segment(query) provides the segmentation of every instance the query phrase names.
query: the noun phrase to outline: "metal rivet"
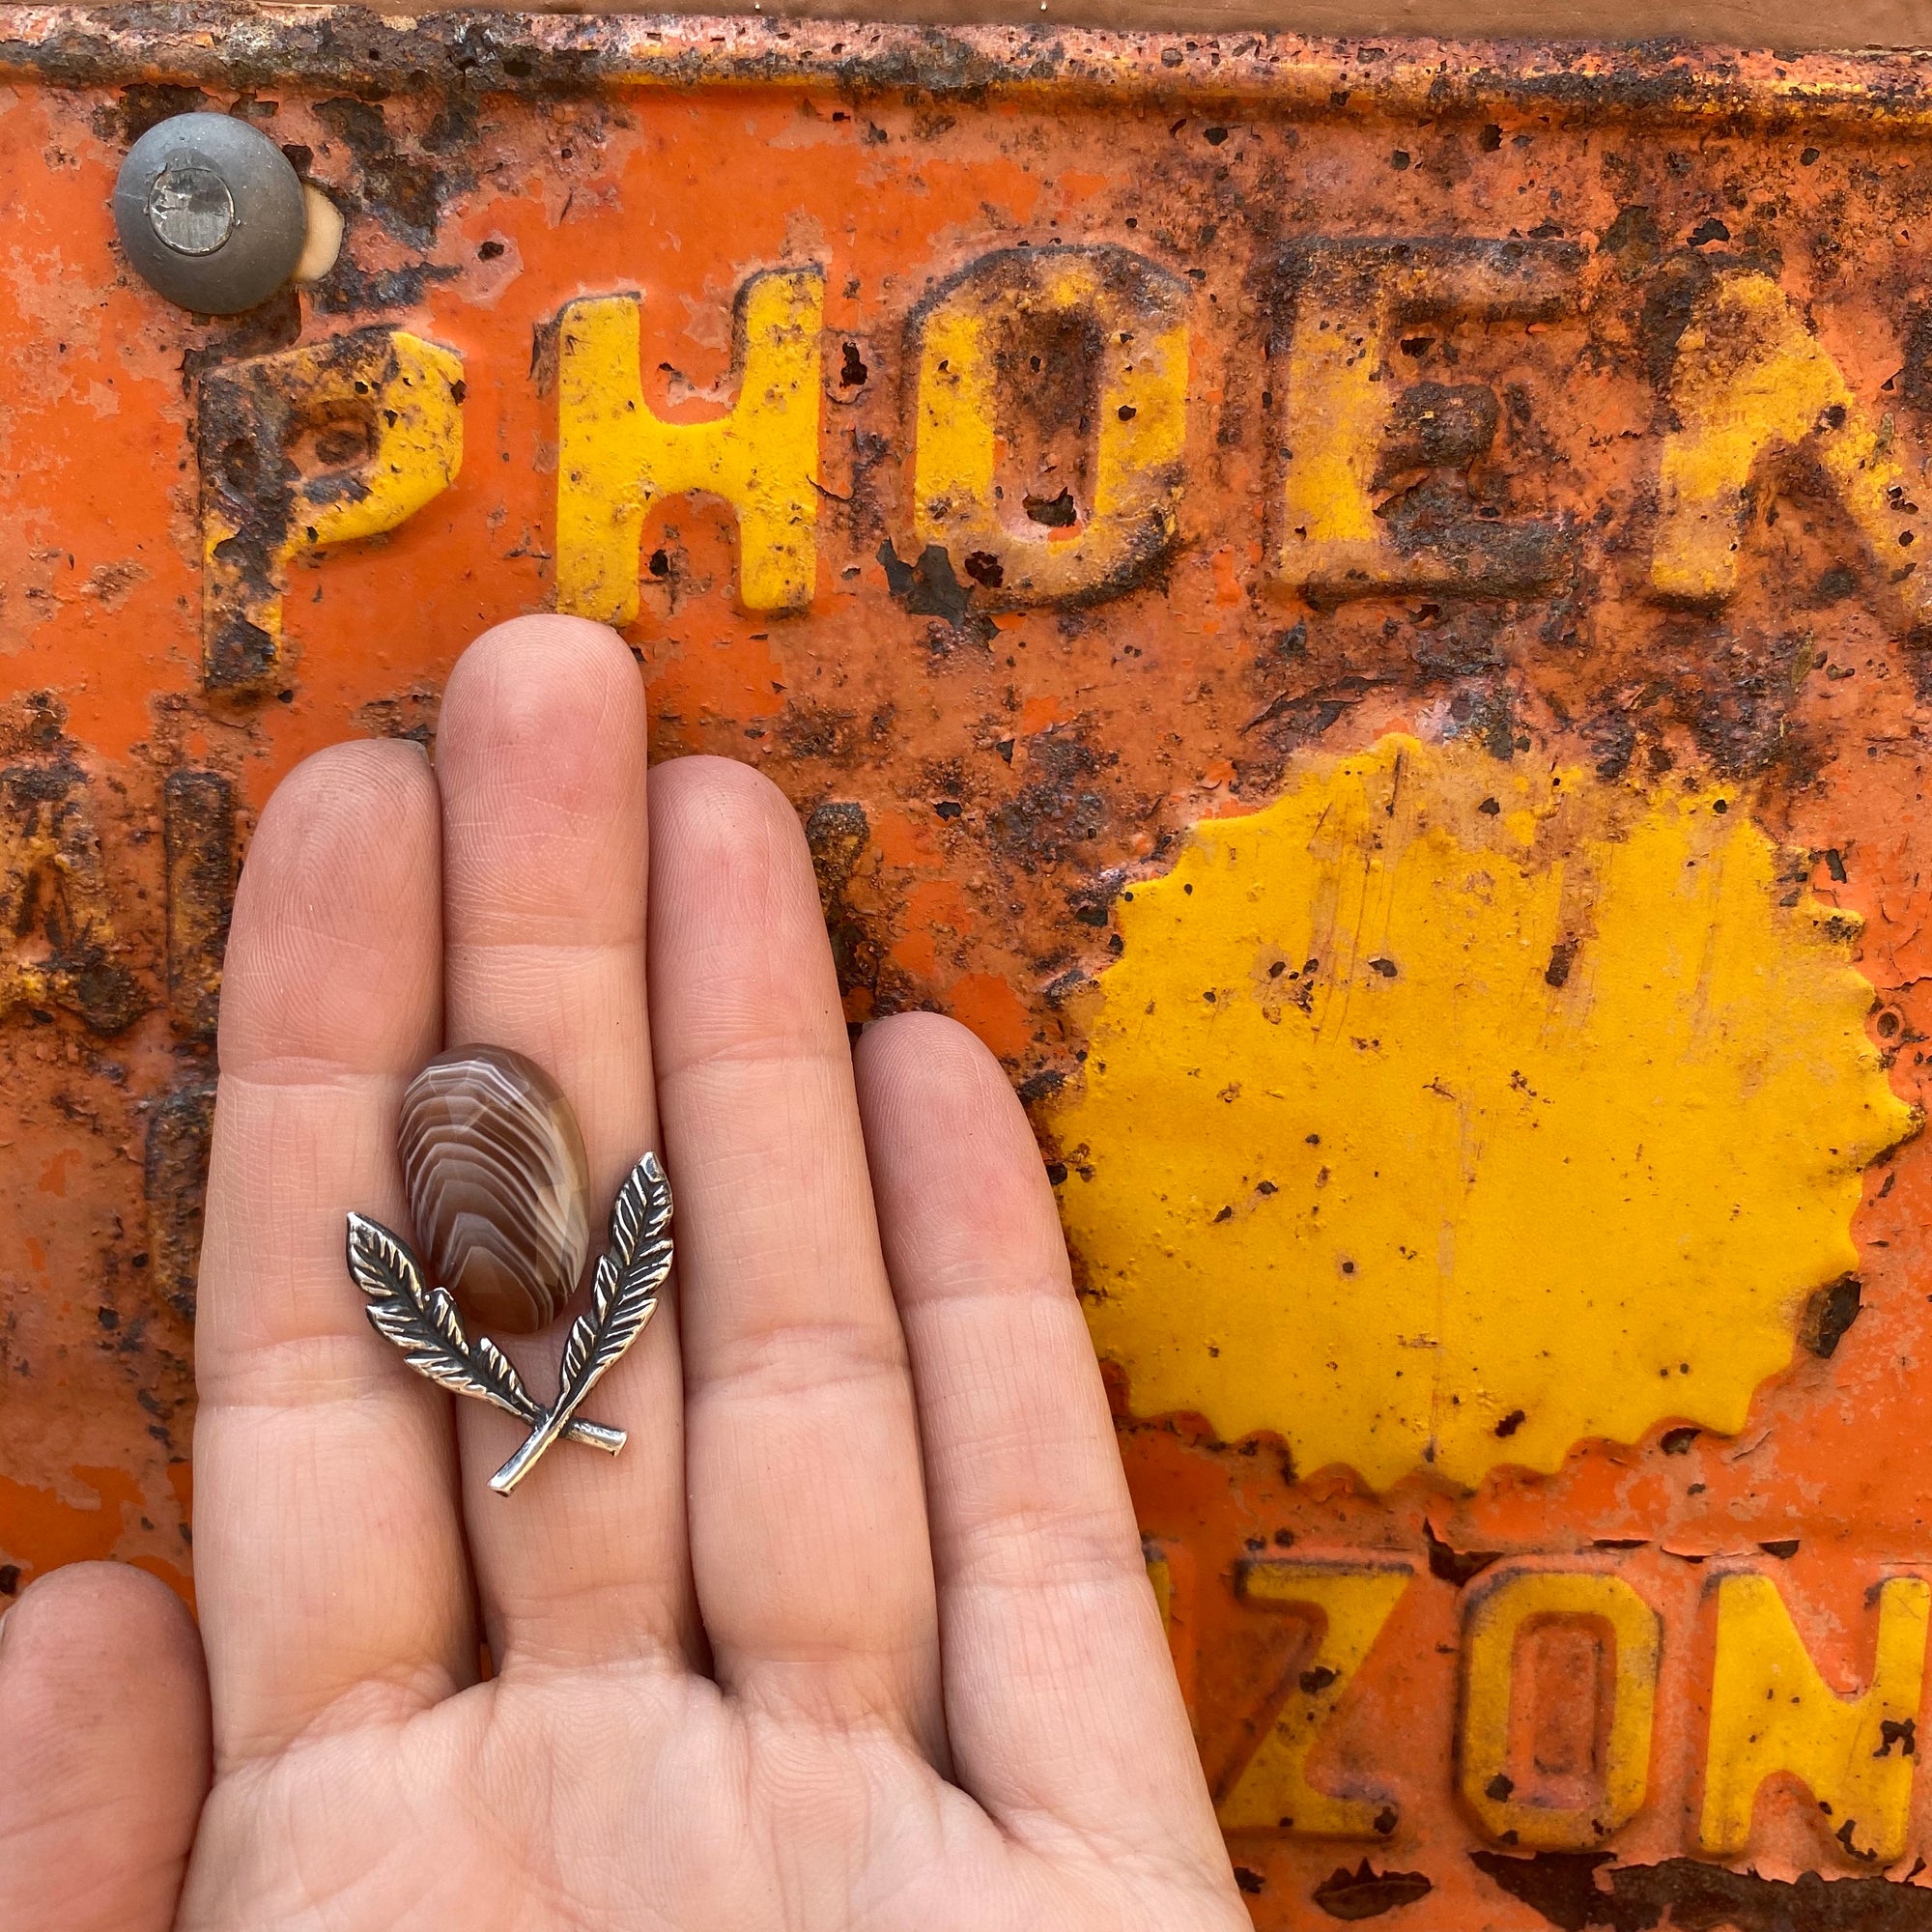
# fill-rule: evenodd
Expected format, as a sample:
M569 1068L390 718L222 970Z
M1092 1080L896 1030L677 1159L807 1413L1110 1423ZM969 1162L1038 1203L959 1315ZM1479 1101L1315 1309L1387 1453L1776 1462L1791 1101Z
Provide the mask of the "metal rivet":
M303 250L308 224L306 196L296 171L273 142L246 122L221 114L196 113L173 117L142 134L124 161L112 199L116 224L127 258L149 284L170 300L202 314L232 315L259 305L288 282Z
M224 180L209 168L191 165L169 167L155 179L147 199L147 214L154 233L166 245L178 253L194 256L210 254L228 242L236 224L235 203Z

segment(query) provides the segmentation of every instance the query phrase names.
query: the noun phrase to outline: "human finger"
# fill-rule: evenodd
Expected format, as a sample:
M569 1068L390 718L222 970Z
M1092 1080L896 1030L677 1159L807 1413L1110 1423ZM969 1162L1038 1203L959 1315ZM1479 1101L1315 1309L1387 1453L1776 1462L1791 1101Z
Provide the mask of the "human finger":
M700 1607L722 1683L737 1692L843 1722L878 1718L901 1729L937 1760L944 1748L938 1705L937 1634L913 1402L905 1351L880 1252L839 997L807 846L790 805L765 778L732 761L695 757L658 767L652 776L652 1013L668 1159L677 1191L693 1553Z
M443 813L446 1032L449 1043L487 1042L525 1054L552 1074L575 1108L588 1159L594 1243L618 1184L658 1140L644 960L648 846L642 679L626 644L606 627L565 617L531 617L498 626L469 647L448 681L438 729L437 771ZM470 1542L492 1641L506 1668L522 1658L591 1662L640 1648L687 1659L699 1647L686 1548L681 1392L676 1314L668 1296L629 1354L600 1381L585 1414L629 1435L615 1459L560 1442L513 1496L497 1495L488 1485L527 1431L513 1417L466 1402L460 1423ZM547 1402L560 1352L559 1332L512 1349L534 1366Z
M402 1088L440 1040L440 937L437 797L426 760L413 745L358 743L317 753L281 784L263 814L239 885L224 974L218 1090L197 1318L196 1572L219 1751L226 1757L277 1747L348 1691L376 1683L401 1709L417 1708L474 1676L476 1655L467 1561L455 1501L449 1398L414 1374L372 1327L345 1264L345 1212L355 1208L400 1231L407 1225L395 1143Z
M54 1932L166 1932L172 1921L209 1775L209 1716L200 1642L184 1605L157 1579L123 1566L99 1562L56 1570L30 1587L0 1627L0 1924Z
M993 1815L1023 1835L1048 1827L1146 1853L1160 1846L1200 1864L1205 1884L1225 1889L1227 1869L1147 1574L1097 1365L1074 1293L1051 1191L1023 1112L997 1061L965 1028L935 1014L906 1014L869 1028L857 1052L858 1086L885 1244L917 1387L945 1653L946 1717L958 1778Z

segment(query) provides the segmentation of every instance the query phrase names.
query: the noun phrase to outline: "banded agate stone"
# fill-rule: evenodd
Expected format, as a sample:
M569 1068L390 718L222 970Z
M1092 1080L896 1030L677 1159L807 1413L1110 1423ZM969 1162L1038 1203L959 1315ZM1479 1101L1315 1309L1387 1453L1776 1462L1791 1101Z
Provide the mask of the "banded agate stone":
M497 1046L466 1045L441 1052L417 1073L403 1096L400 1148L413 1224L433 1286L444 1288L484 1328L523 1334L547 1326L570 1298L583 1267L589 1246L586 1158L581 1132L568 1100L546 1071L522 1055Z

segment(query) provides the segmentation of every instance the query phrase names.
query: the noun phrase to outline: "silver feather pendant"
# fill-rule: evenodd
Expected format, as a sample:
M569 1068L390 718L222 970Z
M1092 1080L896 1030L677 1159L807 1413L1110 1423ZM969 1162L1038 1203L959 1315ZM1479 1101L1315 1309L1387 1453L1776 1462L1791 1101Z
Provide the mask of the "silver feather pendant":
M590 1307L573 1321L564 1350L557 1398L546 1408L530 1395L515 1368L487 1335L469 1336L455 1299L442 1286L427 1287L422 1267L407 1243L381 1223L352 1210L347 1218L348 1270L370 1304L366 1311L373 1326L401 1350L408 1366L451 1392L486 1401L528 1424L529 1435L490 1482L497 1493L508 1495L560 1435L615 1454L626 1444L626 1433L579 1419L577 1410L598 1381L634 1343L654 1311L673 1260L670 1186L656 1154L647 1152L627 1177L612 1207L607 1249L595 1267Z

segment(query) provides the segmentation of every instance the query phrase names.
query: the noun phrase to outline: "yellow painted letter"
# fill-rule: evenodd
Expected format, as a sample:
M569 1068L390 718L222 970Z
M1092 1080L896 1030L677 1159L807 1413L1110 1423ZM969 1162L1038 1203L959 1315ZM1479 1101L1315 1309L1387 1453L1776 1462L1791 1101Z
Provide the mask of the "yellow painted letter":
M728 414L703 423L664 423L645 407L641 390L639 303L631 296L585 298L566 306L559 327L559 471L557 508L557 610L622 626L638 616L639 554L644 522L653 504L667 497L702 491L729 501L738 516L740 601L753 611L799 611L810 604L814 591L823 274L810 270L761 273L745 284L737 303L732 372L739 397Z
M919 391L914 531L921 545L938 545L995 603L1013 606L1114 595L1144 576L1176 539L1185 440L1188 358L1185 284L1129 250L1102 246L1004 251L981 258L936 294L916 322ZM1026 411L1044 418L1035 429L1071 434L1066 468L1005 481L1001 472Z
M1679 343L1670 397L1677 426L1664 441L1661 471L1661 513L1652 564L1652 585L1662 596L1705 603L1726 599L1736 588L1739 547L1754 509L1754 478L1769 454L1807 444L1869 544L1889 582L1902 586L1914 576L1918 507L1892 451L1889 419L1875 424L1803 317L1771 278L1753 270L1719 275L1699 299ZM1932 612L1932 585L1923 578L1902 593L1913 617Z
M1195 1596L1193 1552L1183 1544L1169 1544L1151 1538L1142 1539L1145 1561L1183 1699L1191 1715L1195 1707L1196 1646L1192 1615Z
M1623 1578L1608 1574L1520 1571L1497 1576L1470 1593L1465 1609L1458 1779L1463 1802L1488 1833L1542 1851L1595 1847L1637 1813L1645 1802L1661 1650L1661 1620ZM1524 1667L1537 1647L1552 1653L1548 1672Z
M1881 1585L1875 1659L1868 1688L1860 1695L1841 1697L1821 1678L1772 1580L1760 1575L1722 1577L1717 1586L1718 1629L1700 1838L1702 1849L1724 1858L1744 1854L1749 1843L1755 1796L1764 1779L1780 1771L1801 1779L1836 1826L1835 1834L1848 1852L1864 1862L1890 1863L1905 1853L1914 1771L1912 1737L1920 1699L1932 1586L1918 1577L1892 1577Z
M1505 596L1554 578L1569 554L1566 533L1554 523L1481 519L1471 507L1445 519L1428 492L1410 493L1439 471L1462 471L1488 452L1498 424L1498 406L1492 390L1477 384L1398 384L1388 361L1392 342L1405 325L1454 318L1532 321L1556 318L1576 303L1580 254L1571 244L1512 242L1421 242L1367 240L1313 242L1293 252L1287 265L1294 317L1285 383L1285 467L1275 564L1282 580L1322 601L1428 588Z
M204 676L209 689L237 692L272 690L285 673L282 606L290 562L298 555L393 530L449 486L462 465L462 361L457 355L399 329L375 327L322 343L220 367L203 379L196 427L201 478Z
M0 1016L19 1006L58 1006L78 1014L99 1034L119 1033L144 1009L140 987L119 962L121 948L89 779L68 759L12 764L0 770Z
M1384 1800L1334 1796L1310 1787L1304 1772L1314 1745L1412 1579L1407 1565L1347 1565L1311 1562L1255 1561L1245 1565L1239 1575L1239 1592L1248 1603L1291 1612L1313 1612L1321 1622L1317 1641L1302 1659L1297 1679L1268 1732L1251 1757L1233 1774L1219 1799L1218 1817L1225 1831L1263 1831L1349 1837L1384 1837L1394 1825L1393 1807Z

